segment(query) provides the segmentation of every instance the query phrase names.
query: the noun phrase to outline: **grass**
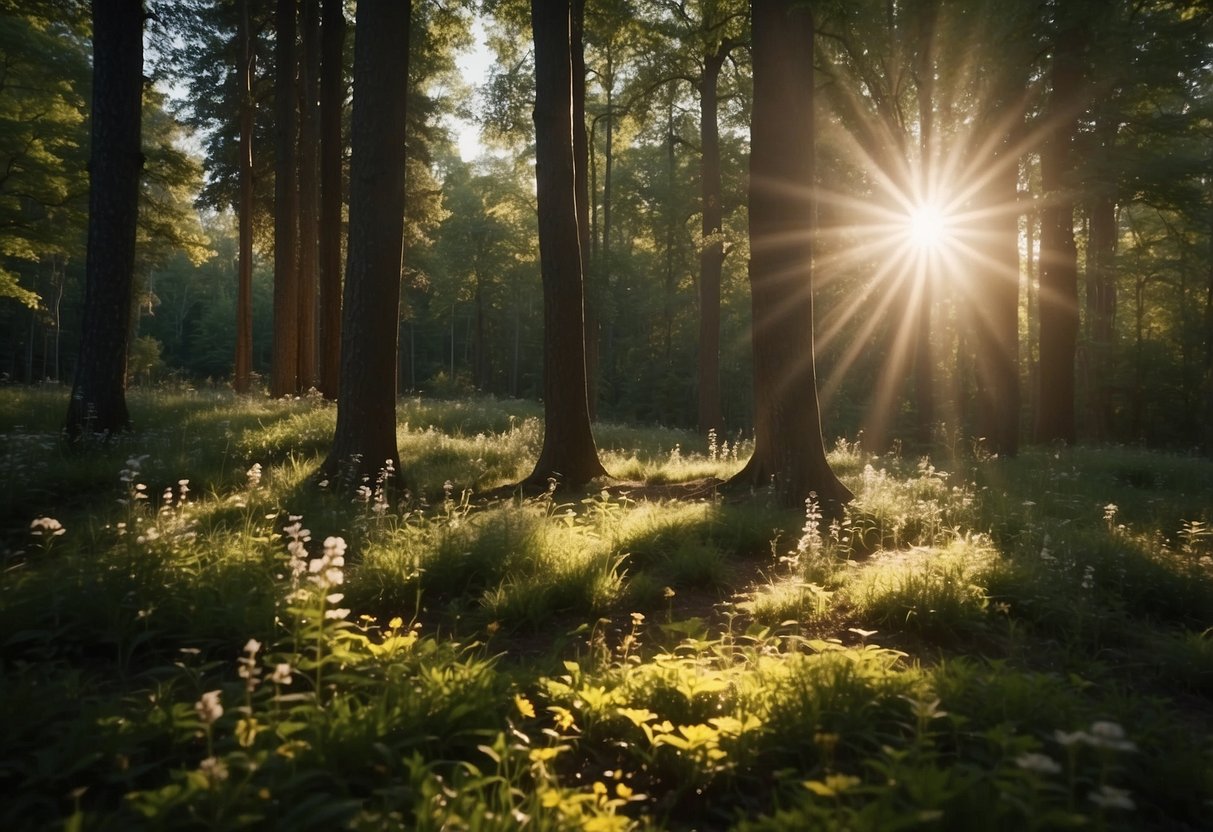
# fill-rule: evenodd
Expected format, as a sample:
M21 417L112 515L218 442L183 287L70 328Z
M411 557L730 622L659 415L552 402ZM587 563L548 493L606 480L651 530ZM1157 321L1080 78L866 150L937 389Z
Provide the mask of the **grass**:
M317 401L238 400L220 392L166 391L131 394L136 432L67 457L57 441L64 391L0 389L0 478L10 485L0 506L0 783L3 829L280 828L419 829L1202 829L1213 806L1213 462L1130 449L1028 450L1014 461L945 454L934 460L874 456L841 442L830 459L857 497L844 521L824 526L812 504L797 514L699 489L697 499L676 499L678 483L728 477L749 453L744 440L722 447L676 431L598 425L606 466L618 477L580 493L503 497L501 488L528 473L541 437L540 411L523 402L401 400L398 436L408 493L373 493L351 503L308 484L332 433L334 409Z

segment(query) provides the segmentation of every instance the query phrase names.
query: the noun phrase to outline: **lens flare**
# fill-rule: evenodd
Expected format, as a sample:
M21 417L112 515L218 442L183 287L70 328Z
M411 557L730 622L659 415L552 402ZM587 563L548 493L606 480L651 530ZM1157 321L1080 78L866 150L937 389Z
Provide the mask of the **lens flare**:
M916 248L926 250L935 250L946 244L951 236L949 216L935 203L921 203L913 208L907 218L907 232L910 243Z

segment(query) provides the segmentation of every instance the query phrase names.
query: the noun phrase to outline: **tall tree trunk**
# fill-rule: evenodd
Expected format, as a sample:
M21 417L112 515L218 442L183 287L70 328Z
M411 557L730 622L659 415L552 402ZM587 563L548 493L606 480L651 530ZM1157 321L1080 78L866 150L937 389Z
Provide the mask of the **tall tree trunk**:
M571 15L568 1L531 0L536 80L535 122L536 128L536 182L541 272L544 292L544 441L537 464L527 480L542 483L551 478L577 486L605 473L597 455L591 430L587 399L584 345L584 291L579 240L573 146L572 103Z
M925 446L930 444L933 435L935 418L934 363L931 340L931 320L934 297L934 274L928 269L924 269L916 286L919 302L914 319L915 352L914 357L914 377L916 428L916 436L919 443ZM937 8L933 0L922 5L923 14L916 19L920 44L916 60L917 94L920 128L920 160L922 181L920 187L924 196L932 198L932 157L935 152L934 141L934 67L933 41ZM896 31L893 4L889 3L886 10L891 31Z
M143 0L114 0L93 3L93 71L89 215L82 336L73 388L66 418L66 434L70 442L78 442L87 433L112 435L129 427L129 416L125 399L127 350L130 324L140 172L142 168L141 129L143 78Z
M340 371L341 324L342 157L343 149L341 131L344 100L344 71L343 56L346 27L342 0L323 0L321 38L320 115L320 158L319 301L319 366L320 388L326 398L335 399L338 395Z
M675 253L674 247L678 220L673 204L677 165L674 117L674 100L672 94L667 102L666 139L667 186L665 203L664 278L663 316L664 321L663 342L665 360L669 363L672 353L672 337L674 310L676 294Z
M1081 79L1081 66L1084 38L1079 30L1071 28L1060 33L1055 44L1051 75L1053 87L1049 111L1052 125L1041 151L1042 185L1046 196L1041 215L1040 250L1040 323L1039 388L1034 439L1039 443L1059 441L1072 444L1076 440L1074 409L1075 387L1075 362L1078 328L1077 255L1073 229L1073 199L1069 178L1073 167L1072 144L1076 131Z
M320 0L302 0L302 57L300 64L299 203L299 384L302 391L318 385L317 337L319 204L320 127L318 102L320 79Z
M271 378L271 394L276 397L299 393L299 313L300 293L298 267L297 116L297 99L296 0L277 0L276 14L275 121L274 277L273 356Z
M992 92L989 129L1001 138L991 149L986 185L979 196L985 213L980 231L982 261L975 267L983 279L974 293L974 305L970 315L977 335L976 374L978 406L977 434L984 437L990 451L1004 457L1016 455L1018 450L1020 411L1019 358L1019 299L1020 277L1019 246L1019 155L1016 149L1022 125L1022 78L1005 70L1001 80Z
M701 229L703 237L700 252L698 381L698 427L701 435L722 428L720 379L720 332L721 278L724 253L722 234L721 176L718 113L718 85L720 72L729 49L727 42L722 42L717 48L704 56L704 69L699 82L701 157Z
M366 478L374 479L389 463L397 473L400 469L396 435L396 370L405 195L406 90L402 80L408 77L411 2L365 2L358 6L355 23L354 84L351 143L349 248L343 305L342 364L334 441L320 475L336 480L342 490L353 490Z
M253 78L255 57L249 6L250 0L240 0L239 36L239 74L241 94L239 128L238 265L237 314L234 390L240 394L247 394L251 386L253 322L252 312L253 172L253 134L255 101L253 93Z
M571 44L570 48L572 81L574 173L576 184L578 231L582 269L586 288L585 297L585 352L588 406L591 420L596 419L599 390L600 318L598 311L600 299L593 290L593 262L591 256L591 233L590 208L593 191L589 178L589 162L590 144L587 128L585 104L586 84L586 69L584 53L584 12L585 0L571 0Z
M834 513L853 497L829 467L822 436L814 362L812 277L813 138L813 22L809 9L791 0L751 0L754 92L751 131L749 220L755 408L755 449L752 457L731 482L757 489L773 487L779 503L791 507L801 506L813 494L826 511Z
M1008 135L994 164L991 186L994 192L994 214L991 218L990 246L993 263L989 273L988 300L989 331L980 376L987 410L983 430L991 451L1005 457L1018 455L1020 411L1019 362L1019 289L1020 283L1018 213L1018 160L1013 149L1013 136Z
M1213 214L1211 214L1209 232L1209 247L1206 274L1207 283L1204 316L1205 343L1204 362L1204 393L1203 444L1205 454L1213 456Z
M1112 360L1116 295L1114 263L1116 239L1116 204L1111 194L1101 193L1094 196L1089 206L1090 216L1089 249L1087 259L1087 306L1090 338L1089 353L1090 374L1089 407L1092 436L1096 441L1109 441L1112 429Z

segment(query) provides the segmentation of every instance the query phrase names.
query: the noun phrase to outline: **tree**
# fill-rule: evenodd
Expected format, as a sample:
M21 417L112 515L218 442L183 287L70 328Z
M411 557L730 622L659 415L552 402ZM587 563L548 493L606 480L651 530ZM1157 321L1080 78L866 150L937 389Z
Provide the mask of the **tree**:
M275 118L274 279L275 292L274 313L274 349L271 379L271 394L276 397L296 394L299 390L299 317L300 291L298 270L297 99L296 0L278 0L276 15Z
M249 393L251 383L253 336L252 296L253 252L253 203L254 191L253 138L255 107L253 80L255 64L254 36L249 7L251 0L239 0L238 38L240 103L239 114L239 176L238 218L239 248L234 388L238 394Z
M568 485L579 485L606 473L599 460L591 431L587 394L584 327L584 280L579 240L572 136L571 9L568 0L531 0L535 62L536 193L538 202L540 259L544 294L544 438L540 456L527 481L541 483L554 478Z
M321 39L320 0L303 0L301 8L302 52L299 64L299 84L298 215L299 227L298 250L298 385L301 391L311 388L318 384L317 361L317 336L319 205L320 192L318 179L320 159L319 87L321 67L320 44Z
M342 0L323 0L321 28L320 136L319 321L319 387L326 397L335 399L338 393L340 372L342 207L343 200L342 162L344 148L341 129L345 96L344 45L346 26Z
M342 364L337 405L337 423L332 447L321 469L321 476L336 480L340 488L353 489L385 469L400 470L396 433L396 349L405 199L405 163L404 146L408 100L401 83L408 75L410 22L411 2L360 3L355 18L354 93L351 129L350 213L347 270L343 301Z
M1085 49L1085 34L1079 21L1058 20L1050 73L1052 87L1048 116L1050 122L1041 151L1041 169L1045 200L1041 213L1040 272L1039 389L1034 437L1037 443L1060 441L1072 444L1076 438L1074 411L1075 401L1075 361L1079 323L1077 280L1077 251L1074 234L1074 201L1069 180L1074 164L1072 147L1077 132L1082 92L1082 67Z
M19 278L35 263L59 261L78 250L85 234L88 185L85 150L87 144L86 99L88 71L88 43L83 20L37 4L19 14L7 10L0 19L0 53L3 57L3 69L0 73L0 298L12 298L36 311L40 294Z
M143 0L115 0L93 5L93 74L89 220L86 272L86 291L80 351L66 422L67 438L76 443L87 433L113 434L128 428L129 416L125 399L126 370L139 196L139 179L143 161L140 143L143 83Z
M810 9L789 0L751 0L754 92L751 139L749 220L751 245L750 278L752 294L755 407L755 446L752 458L730 483L759 489L773 486L778 502L789 507L800 506L813 495L826 510L836 512L854 496L835 476L826 459L816 387L813 334L812 260L813 156L813 18Z

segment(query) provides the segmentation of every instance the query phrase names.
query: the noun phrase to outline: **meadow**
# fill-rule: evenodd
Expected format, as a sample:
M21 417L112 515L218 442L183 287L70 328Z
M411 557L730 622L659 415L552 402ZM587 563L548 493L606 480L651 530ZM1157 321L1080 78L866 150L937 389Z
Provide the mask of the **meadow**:
M70 455L59 442L66 391L0 388L0 829L256 829L587 830L1207 829L1213 813L1213 460L1127 448L1037 448L1000 460L959 439L925 457L875 453L839 440L829 459L857 498L844 519L827 523L811 502L802 513L775 509L763 493L725 493L718 485L746 461L745 437L705 440L680 431L601 424L594 429L611 479L583 492L516 493L539 449L542 415L534 404L488 399L401 399L397 426L402 468L365 483L353 500L311 480L330 440L336 411L319 400L273 401L205 391L135 391L130 398L135 431Z

